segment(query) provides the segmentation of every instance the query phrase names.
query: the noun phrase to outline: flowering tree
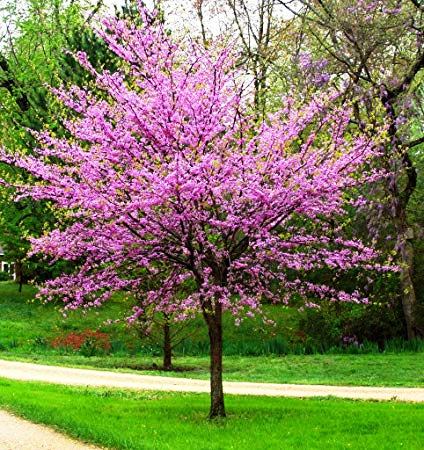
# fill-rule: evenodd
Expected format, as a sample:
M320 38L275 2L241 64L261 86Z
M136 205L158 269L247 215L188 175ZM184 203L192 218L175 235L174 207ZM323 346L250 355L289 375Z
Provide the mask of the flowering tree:
M333 268L335 274L354 268L387 270L386 266L377 264L377 254L357 240L345 237L336 219L345 213L346 191L379 178L380 173L367 170L376 151L371 140L367 135L344 138L350 111L328 108L332 97L316 99L299 112L287 100L287 106L258 127L243 99L243 77L239 76L229 49L206 49L191 42L176 43L152 14L142 9L143 26L138 28L121 20L107 19L100 33L109 46L122 60L122 70L115 73L95 71L83 53L76 56L94 79L96 91L74 87L57 91L57 95L74 113L73 119L66 122L68 137L57 137L46 132L38 133L39 148L34 156L13 157L3 151L1 160L27 170L34 178L34 183L17 187L23 196L51 201L66 214L63 226L33 241L33 251L79 263L78 272L49 281L40 293L48 298L61 297L67 309L100 306L115 291L127 289L137 292L147 285L157 288L144 291L143 307L135 308L129 320L137 320L147 307L183 319L197 312L202 314L209 332L211 361L211 417L225 416L222 380L222 314L227 310L239 319L260 312L262 300L287 301L293 291L309 300L309 306L319 299L362 302L359 292L344 292L308 281L304 274L325 267Z

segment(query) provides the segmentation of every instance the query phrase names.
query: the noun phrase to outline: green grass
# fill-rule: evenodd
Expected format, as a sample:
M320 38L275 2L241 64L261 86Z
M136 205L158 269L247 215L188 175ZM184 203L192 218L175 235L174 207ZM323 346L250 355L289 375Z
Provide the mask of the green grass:
M133 341L132 336L128 334L125 323L105 325L105 321L112 318L123 317L126 307L121 299L112 300L105 309L101 309L85 314L79 311L71 313L68 319L64 317L59 308L60 305L44 304L34 298L36 291L35 287L24 285L22 294L18 292L17 285L7 282L0 282L0 350L7 351L13 351L17 353L45 353L52 339L70 332L87 329L100 329L107 330L114 339L120 339L126 345Z
M227 396L226 403L228 416L226 420L211 422L206 420L209 400L206 394L187 394L146 392L134 393L127 391L61 387L61 386L0 380L0 406L36 422L52 425L79 439L118 449L248 449L387 449L394 450L403 448L408 450L424 448L424 405L389 402L371 402L342 400L329 398L317 399L294 399Z

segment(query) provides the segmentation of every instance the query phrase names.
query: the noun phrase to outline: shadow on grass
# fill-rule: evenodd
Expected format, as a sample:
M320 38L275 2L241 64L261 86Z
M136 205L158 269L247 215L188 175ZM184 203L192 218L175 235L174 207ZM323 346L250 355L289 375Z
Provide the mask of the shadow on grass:
M122 363L113 363L111 367L118 369L129 369L137 371L147 371L170 372L176 372L180 373L189 372L196 372L202 370L202 368L198 366L173 366L170 368L165 368L164 366L153 363L151 364L142 364L136 363L124 362Z

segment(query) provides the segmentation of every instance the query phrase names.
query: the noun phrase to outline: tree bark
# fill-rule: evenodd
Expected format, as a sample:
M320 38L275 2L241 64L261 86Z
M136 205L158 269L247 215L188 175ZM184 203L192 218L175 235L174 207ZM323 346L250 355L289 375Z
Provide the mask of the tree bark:
M208 316L208 325L210 344L210 362L211 402L209 418L212 419L226 416L225 411L222 372L222 358L223 346L222 323L222 306L219 302L215 307L214 314Z
M417 335L416 310L416 295L413 280L413 271L414 249L412 241L411 241L413 237L411 228L408 228L408 223L401 221L398 224L398 246L400 250L401 267L400 278L402 293L402 306L406 327L406 331L408 340L416 339Z
M418 329L416 316L417 316L416 306L417 302L416 296L416 292L413 280L414 262L413 230L408 223L407 211L409 200L415 189L417 182L417 172L406 152L401 160L404 172L406 173L406 186L401 188L401 181L397 179L400 176L395 176L395 180L390 184L389 189L392 196L393 216L393 221L396 231L397 237L396 244L399 254L401 296L403 313L405 322L407 339L411 340L416 338Z
M388 133L391 138L391 148L401 165L401 170L394 174L394 179L388 183L388 189L391 195L393 214L393 221L397 235L397 247L399 250L399 258L401 267L400 278L402 302L407 338L411 340L417 337L416 302L416 294L413 279L414 263L413 230L409 227L407 213L409 201L415 190L417 185L417 171L408 153L409 149L404 147L397 136L397 127L396 122L397 116L394 103L401 91L395 94L393 90L390 92L383 92L381 100L386 112L389 122ZM405 186L402 186L401 178L403 174L406 179Z
M164 370L168 371L172 370L172 352L171 333L169 321L166 317L165 320L163 327L164 338L163 347L163 366Z
M18 260L15 263L15 274L16 282L18 283L19 287L19 292L22 292L23 282L23 265L22 261Z
M416 293L413 280L414 262L413 231L409 226L407 219L407 205L398 198L394 197L394 201L396 206L394 220L397 236L397 248L399 249L400 271L400 277L402 306L406 328L407 339L410 340L417 337L416 308Z

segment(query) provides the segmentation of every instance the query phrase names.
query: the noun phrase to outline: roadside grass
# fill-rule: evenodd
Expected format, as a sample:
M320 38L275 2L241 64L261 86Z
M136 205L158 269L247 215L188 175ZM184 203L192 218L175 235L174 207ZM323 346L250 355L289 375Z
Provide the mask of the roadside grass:
M224 361L224 380L279 383L340 385L424 387L424 353L411 353L389 354L341 355L288 355L280 357L263 356L259 357L225 356ZM152 370L151 367L156 364L159 368L161 359L145 356L122 357L116 356L86 357L78 355L18 355L11 353L0 353L0 358L45 364L94 369L191 378L209 379L209 357L174 357L175 371Z
M395 402L372 402L343 400L330 398L312 399L264 398L258 397L226 396L228 419L210 422L206 419L209 401L208 395L155 392L138 392L101 389L66 387L37 383L26 383L0 379L0 406L35 422L47 424L82 440L117 449L247 449L347 449L424 449L424 405Z
M119 295L99 309L89 311L85 314L75 310L65 319L59 310L59 305L49 304L44 305L34 299L36 289L26 285L21 295L14 283L0 283L0 358L52 364L102 369L198 378L208 378L209 361L205 327L193 322L190 327L199 327L201 331L190 338L192 343L175 351L174 364L178 371L164 372L157 370L161 365L161 350L159 346L154 347L150 341L141 339L134 328L128 328L125 322L106 324L107 319L125 316L131 306ZM225 380L289 383L388 386L424 386L424 353L418 344L415 352L403 351L397 354L398 345L393 345L393 350L382 353L374 352L358 354L341 353L312 354L308 355L284 354L283 346L281 356L273 355L273 348L278 355L278 341L282 347L294 326L294 313L281 307L269 308L269 314L278 324L272 329L261 328L258 321L248 319L240 327L236 327L233 320L227 315L224 326L226 347L224 361L224 376ZM112 345L111 353L87 357L77 352L64 349L52 349L51 342L54 338L73 331L81 331L86 329L99 330L109 334ZM194 355L186 354L191 344ZM259 349L264 349L265 355L260 355Z

